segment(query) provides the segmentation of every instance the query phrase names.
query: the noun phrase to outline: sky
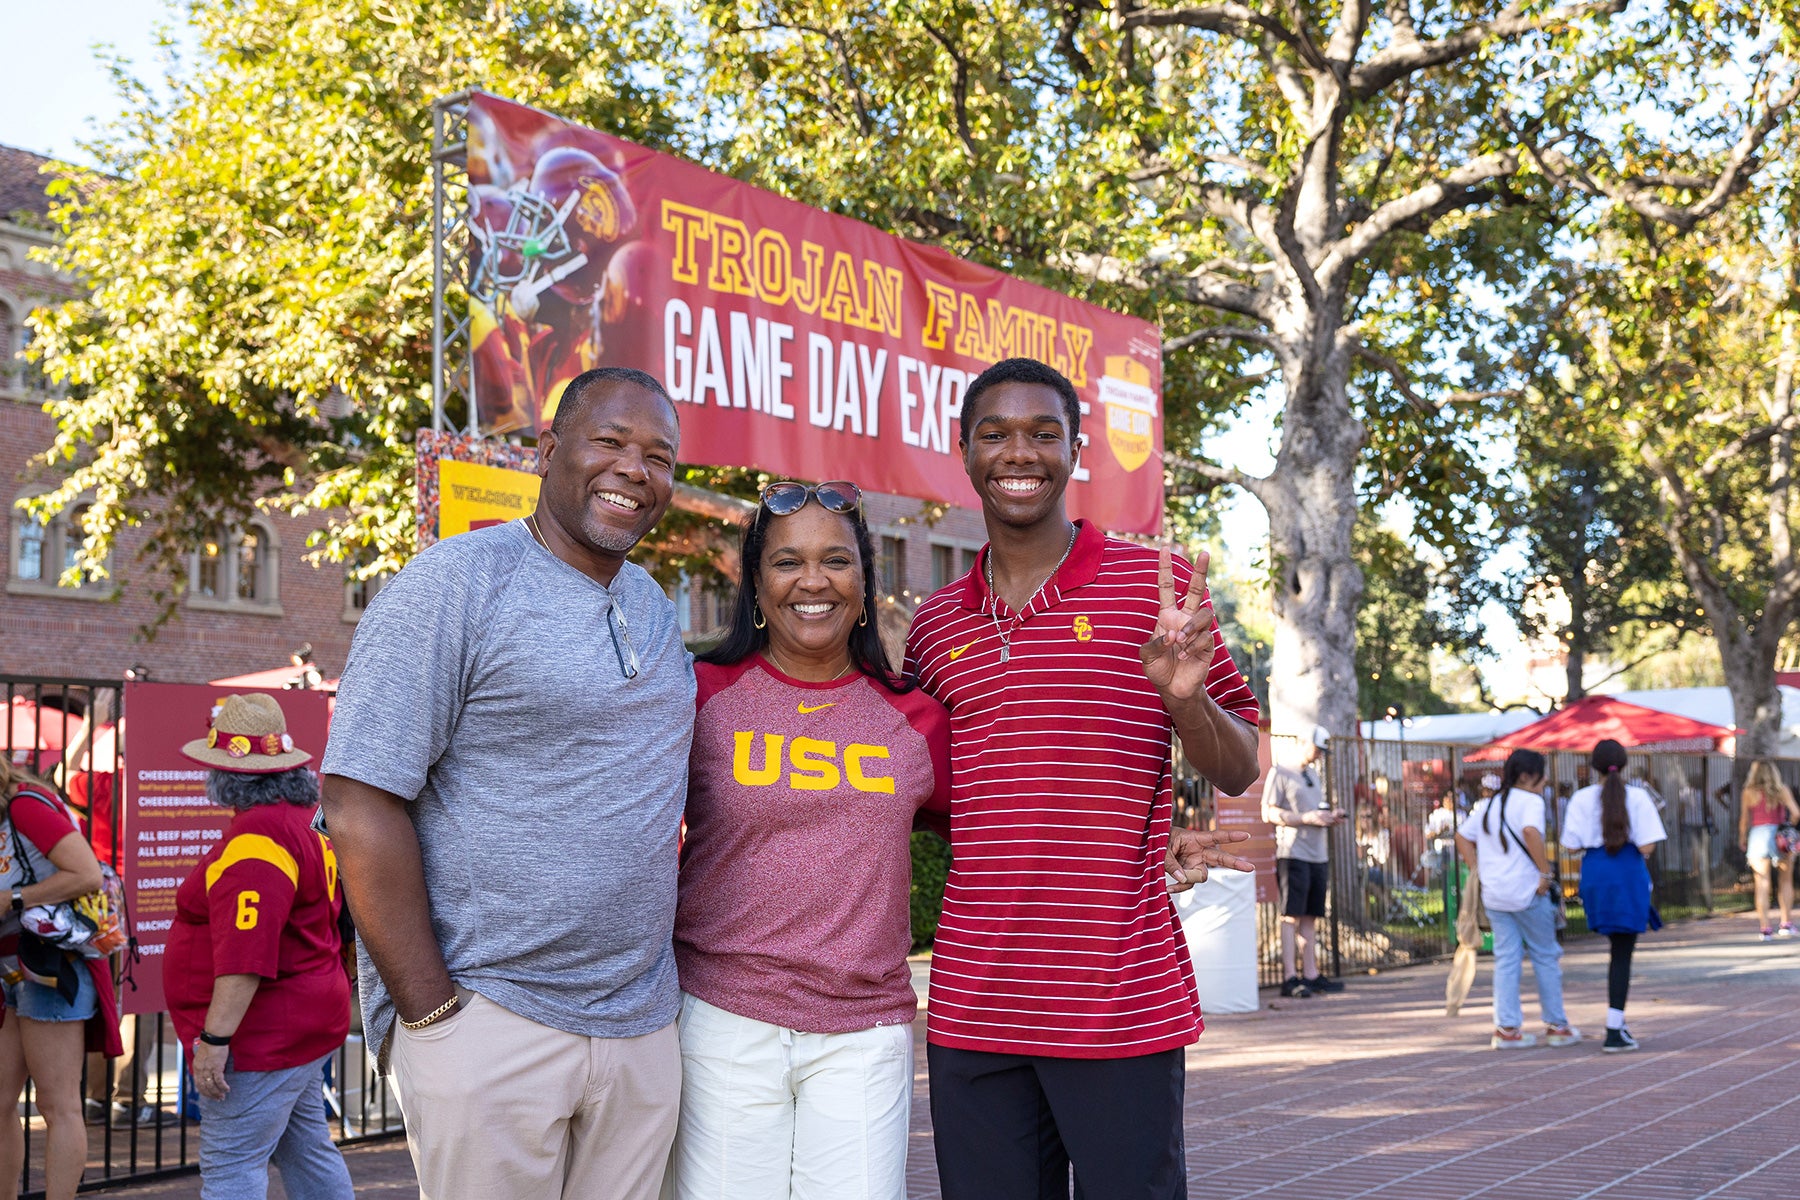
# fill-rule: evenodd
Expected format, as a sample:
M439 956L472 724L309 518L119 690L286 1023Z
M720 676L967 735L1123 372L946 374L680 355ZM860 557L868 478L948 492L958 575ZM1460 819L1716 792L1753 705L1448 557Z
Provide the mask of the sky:
M6 28L15 52L9 55L5 71L0 71L0 143L78 162L90 162L77 143L95 135L96 124L117 115L121 100L94 48L103 43L135 64L141 77L161 76L154 30L169 19L163 0L87 0L65 5L33 0L0 0L0 27Z

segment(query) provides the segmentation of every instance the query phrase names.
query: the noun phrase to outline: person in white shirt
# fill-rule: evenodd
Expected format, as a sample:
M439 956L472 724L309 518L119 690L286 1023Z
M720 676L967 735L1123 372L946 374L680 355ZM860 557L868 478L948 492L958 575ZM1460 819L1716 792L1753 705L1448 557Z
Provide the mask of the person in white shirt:
M1607 1036L1602 1048L1608 1054L1636 1050L1639 1045L1624 1023L1633 954L1638 934L1661 927L1662 922L1651 900L1651 881L1646 860L1667 834L1652 797L1644 789L1626 784L1623 773L1628 763L1625 749L1617 740L1604 739L1595 746L1590 763L1603 782L1580 789L1571 797L1561 835L1563 847L1583 852L1579 892L1590 930L1607 936L1611 944L1608 981Z
M1496 1050L1535 1046L1538 1036L1524 1031L1520 994L1523 957L1531 957L1547 1044L1558 1047L1579 1043L1581 1034L1568 1024L1563 1004L1561 950L1556 938L1556 907L1551 895L1553 878L1544 844L1545 806L1541 793L1547 761L1542 754L1520 748L1507 757L1500 785L1492 797L1477 804L1457 830L1456 843L1463 861L1479 873L1481 897L1493 929L1495 1029L1489 1044Z

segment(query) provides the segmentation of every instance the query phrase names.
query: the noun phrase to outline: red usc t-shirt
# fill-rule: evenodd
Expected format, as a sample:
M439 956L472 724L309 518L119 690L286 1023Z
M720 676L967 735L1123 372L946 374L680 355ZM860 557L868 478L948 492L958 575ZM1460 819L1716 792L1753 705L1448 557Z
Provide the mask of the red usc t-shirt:
M910 947L910 833L919 814L943 816L949 807L948 722L943 706L918 689L896 695L861 674L820 684L792 679L758 656L728 667L697 663L697 710L691 754L674 944L681 988L724 1010L783 1027L818 1033L846 1032L911 1021L917 1008L905 957Z
M933 958L927 1035L933 1044L993 1052L1081 1058L1132 1057L1190 1044L1203 1029L1191 966L1162 870L1172 821L1172 724L1138 654L1154 630L1159 605L1158 552L1110 538L1083 521L1068 560L1027 608L1011 639L1011 658L1002 664L995 609L981 566L927 599L915 613L908 644L907 667L951 712L952 862ZM1259 707L1216 631L1207 692L1225 710L1254 724ZM1192 568L1177 558L1174 582L1184 596Z
M316 809L283 803L244 810L234 816L224 835L178 889L176 917L167 946L164 979L170 1014L182 1043L189 1046L202 1030L217 975L254 973L263 979L231 1043L232 1066L237 1069L261 1072L309 1064L342 1044L349 1028L349 989L341 958L337 920L342 901L337 886L335 858L326 840L309 827Z

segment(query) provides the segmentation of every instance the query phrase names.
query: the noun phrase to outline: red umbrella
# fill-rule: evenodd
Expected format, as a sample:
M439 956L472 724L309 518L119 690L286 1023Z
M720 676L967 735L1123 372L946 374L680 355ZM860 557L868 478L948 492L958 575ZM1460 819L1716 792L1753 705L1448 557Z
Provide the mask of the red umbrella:
M1738 731L1603 696L1586 696L1539 720L1463 756L1465 762L1500 761L1513 749L1589 751L1600 740L1611 738L1628 748L1654 747L1669 750L1711 750L1720 739L1733 737Z
M15 695L9 701L6 726L0 729L0 750L12 760L34 771L46 771L58 761L66 742L82 729L83 718L67 715L60 709L39 705L27 697Z

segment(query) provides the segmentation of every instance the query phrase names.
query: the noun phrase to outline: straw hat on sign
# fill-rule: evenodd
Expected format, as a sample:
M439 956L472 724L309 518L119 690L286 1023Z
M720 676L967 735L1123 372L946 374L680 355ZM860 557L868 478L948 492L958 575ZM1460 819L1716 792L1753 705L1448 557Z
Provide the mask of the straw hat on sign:
M271 774L288 770L310 761L312 754L296 748L286 731L285 717L279 705L272 697L262 694L227 695L212 711L211 726L206 737L186 743L180 750L185 757L214 769L243 774Z

